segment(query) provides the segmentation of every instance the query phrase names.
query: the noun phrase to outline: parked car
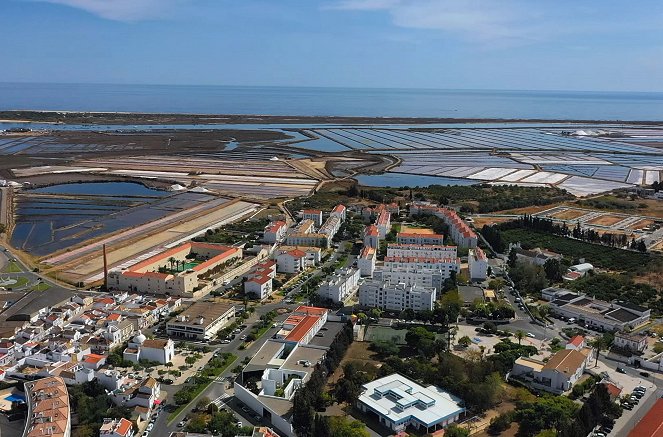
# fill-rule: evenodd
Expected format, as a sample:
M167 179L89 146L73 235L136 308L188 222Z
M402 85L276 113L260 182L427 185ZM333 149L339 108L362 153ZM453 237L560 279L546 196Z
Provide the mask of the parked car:
M535 338L537 337L532 333L529 333L529 331L526 335L528 336L526 337Z
M148 425L146 429L148 432L152 430L154 428L154 424L152 423L148 424Z
M645 371L641 371L640 374L642 376L648 378L646 377L650 377L650 374L649 373Z
M180 421L177 425L177 427L179 427L180 428L185 426L185 422L184 421Z
M617 367L616 370L619 373L625 374L626 372L624 368L622 367Z

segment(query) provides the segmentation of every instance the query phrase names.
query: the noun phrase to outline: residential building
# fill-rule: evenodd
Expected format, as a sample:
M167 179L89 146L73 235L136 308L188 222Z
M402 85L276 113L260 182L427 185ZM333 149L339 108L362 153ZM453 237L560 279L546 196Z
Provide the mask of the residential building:
M113 270L108 273L108 286L112 289L147 293L164 294L191 297L199 297L208 292L213 284L205 279L222 265L242 258L242 249L214 244L191 242L187 242L137 263L124 270Z
M330 215L338 217L341 221L345 221L346 219L347 208L344 205L340 204L335 206Z
M391 215L387 210L382 210L378 215L375 224L378 230L380 238L384 239L391 229Z
M416 311L429 310L433 310L436 297L436 289L432 287L426 287L415 285L407 285L404 283L393 283L375 279L365 281L359 288L359 305L368 308L378 308L395 311L401 311L407 309L412 309Z
M424 245L444 245L444 236L440 234L428 233L404 232L399 232L397 235L397 244Z
M651 313L650 309L626 302L617 302L610 303L570 292L557 294L555 298L549 303L552 313L569 318L574 318L581 324L594 329L609 331L620 331L633 329L649 321Z
M263 241L270 244L274 244L283 240L287 232L287 226L286 222L282 221L275 221L266 226L264 232L263 237Z
M38 380L25 383L25 397L28 407L26 424L23 433L23 437L71 437L71 418L68 392L64 380L59 377L47 377Z
M311 220L314 224L316 227L320 227L322 225L323 221L323 212L320 210L311 209L307 209L302 211L302 216L303 220Z
M329 248L332 237L328 234L320 233L292 233L287 235L285 242L287 245L294 246L313 246L325 248Z
M358 288L360 277L360 270L355 268L345 268L337 271L320 284L317 294L324 299L329 299L335 303L342 303L355 294Z
M580 351L586 347L586 338L580 335L577 335L573 337L566 343L565 349L571 349Z
M137 363L141 360L147 360L157 362L164 364L172 362L175 353L173 340L169 339L148 339L140 332L128 343L128 347L123 352L123 357L125 360Z
M481 248L477 247L469 250L468 257L468 265L469 275L471 280L482 281L487 278L488 264L488 260L484 252Z
M283 273L297 273L303 270L306 266L306 254L304 251L297 249L292 249L288 250L279 250L276 255L277 267L277 271Z
M558 261L562 259L562 255L540 248L536 248L529 250L522 249L519 243L515 244L510 244L506 253L510 253L512 249L515 250L517 261L534 265L543 266L549 260L553 259Z
M244 291L247 296L255 296L258 300L263 300L273 293L272 277L268 275L253 275L247 279L244 284Z
M103 423L100 429L100 437L133 437L134 434L133 425L131 421L124 418L117 419L113 418L105 418Z
M359 269L361 276L372 277L376 266L376 260L377 258L376 249L365 245L362 249L357 259L357 265Z
M257 426L253 428L252 433L247 435L241 436L236 437L281 437L272 429L267 427L261 426ZM197 437L195 436L171 436L169 437Z
M647 345L647 336L643 334L625 332L621 331L614 334L614 345L619 348L626 351L633 352L642 352L646 349Z
M457 258L457 246L432 245L404 244L389 243L387 247L387 251L386 255L389 257L402 257L406 258L410 257L415 258Z
M425 434L428 434L445 427L459 420L465 411L461 400L455 397L438 387L432 385L425 387L398 374L394 374L363 384L361 393L357 402L357 408L365 413L372 413L376 415L380 424L397 433L403 431L410 426Z
M364 246L369 247L375 249L379 249L380 239L380 233L376 225L369 225L365 227L364 234L364 241L363 239Z
M214 338L218 331L234 320L235 314L235 309L234 305L226 303L210 303L202 301L196 301L188 308L169 321L166 325L167 334L170 336L190 339L207 340Z
M540 389L556 394L561 394L571 389L576 382L580 379L587 365L588 360L591 353L591 349L584 349L580 351L573 349L564 349L554 354L547 362L540 361L535 359L523 357L518 358L515 362L512 370L509 374L509 377L516 377L530 384L533 388Z
M430 203L416 202L410 205L410 215L433 215L443 220L449 228L450 236L459 247L465 247L472 248L477 246L478 242L478 238L476 234L458 215L454 210L446 208L441 208Z
M320 234L326 235L331 240L339 230L342 224L342 220L339 216L335 215L331 215L323 224L320 228L318 232Z

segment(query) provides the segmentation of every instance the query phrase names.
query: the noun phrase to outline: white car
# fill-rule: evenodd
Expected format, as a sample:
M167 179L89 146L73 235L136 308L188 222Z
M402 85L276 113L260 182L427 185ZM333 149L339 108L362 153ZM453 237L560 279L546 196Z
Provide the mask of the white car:
M536 338L536 337L533 333L529 333L529 332L525 335L528 337L532 338Z
M243 423L240 421L239 421L236 423L237 427L241 427L239 428L243 427Z
M146 429L148 432L152 430L154 426L154 425L155 424L152 423L148 424L148 425Z

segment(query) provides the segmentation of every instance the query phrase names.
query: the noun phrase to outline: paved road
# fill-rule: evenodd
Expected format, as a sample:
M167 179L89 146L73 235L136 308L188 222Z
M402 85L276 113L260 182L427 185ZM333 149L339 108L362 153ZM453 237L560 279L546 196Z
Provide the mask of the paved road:
M17 260L15 261L23 271L22 273L13 274L5 273L0 274L1 278L23 276L28 278L30 284L35 284L40 280L48 284L52 287L67 288L65 289L76 290L68 286L64 286L54 281L50 278L39 273L33 272L18 258L13 254L10 249L0 244L0 271L8 264L10 260Z

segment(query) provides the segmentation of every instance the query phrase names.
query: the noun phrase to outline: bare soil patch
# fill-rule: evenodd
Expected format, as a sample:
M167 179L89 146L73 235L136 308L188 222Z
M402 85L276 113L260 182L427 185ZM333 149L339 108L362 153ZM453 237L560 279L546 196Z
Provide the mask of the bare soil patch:
M625 219L623 217L611 215L603 215L597 218L587 221L588 224L604 226L611 226Z

